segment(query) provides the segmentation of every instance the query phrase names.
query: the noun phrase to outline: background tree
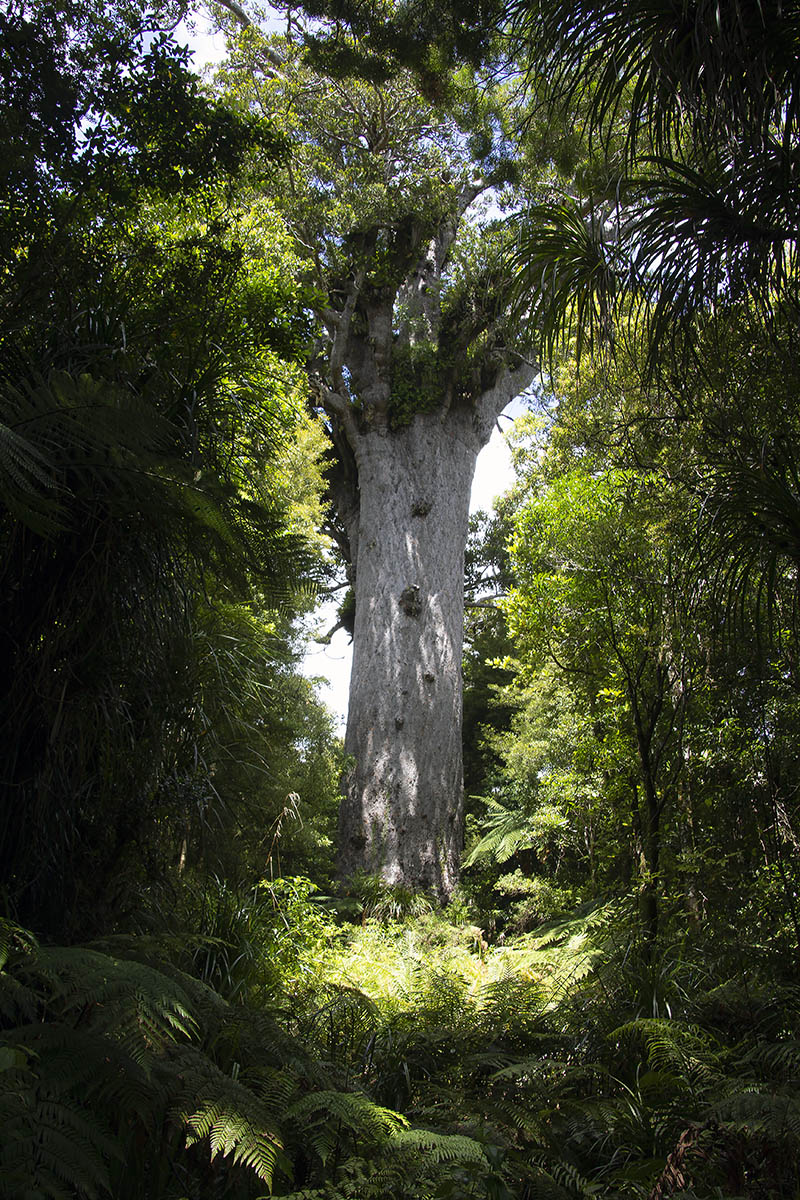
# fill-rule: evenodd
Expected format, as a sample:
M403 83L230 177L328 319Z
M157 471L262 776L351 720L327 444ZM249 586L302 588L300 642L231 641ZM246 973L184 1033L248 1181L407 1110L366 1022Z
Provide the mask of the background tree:
M669 551L659 545L656 524L663 519L666 498L654 479L610 472L599 481L579 471L563 477L519 516L515 556L520 583L509 599L512 634L521 635L529 655L537 644L567 673L582 677L585 699L601 731L601 740L615 743L616 787L628 793L642 892L643 915L650 940L656 939L658 923L657 891L664 810L674 799L683 771L683 735L693 679L684 643L689 624L678 624L673 604L679 585Z
M309 330L292 274L294 260L276 213L264 204L234 213L229 184L245 150L257 143L266 154L278 154L282 142L268 124L235 116L203 95L180 50L156 28L175 14L15 5L3 16L4 128L16 133L3 165L13 186L1 216L3 279L0 303L0 479L3 592L0 708L6 754L0 839L4 883L13 911L52 935L102 927L141 903L142 888L195 855L220 803L214 779L225 759L246 757L257 772L269 754L244 698L270 695L263 656L287 658L287 621L268 614L290 598L310 557L288 510L291 489L264 466L288 440L304 391L296 361Z
M511 522L498 510L504 507L500 500L492 516L480 510L470 518L470 530L466 551L465 591L464 706L463 742L464 750L465 787L467 799L485 793L491 785L497 765L497 757L488 732L508 729L513 705L508 702L506 687L512 680L512 672L501 665L503 659L512 653L505 615L498 600L510 588L512 578L507 544L512 532Z
M656 895L661 897L661 915L676 910L727 933L724 896L748 909L765 886L787 945L793 944L795 922L788 859L795 819L793 757L782 740L793 719L793 570L788 547L776 558L769 533L743 559L741 530L721 507L728 490L727 454L716 468L710 458L718 435L708 426L715 411L733 435L735 408L720 403L719 392L694 377L693 418L676 419L673 394L654 406L652 388L639 385L641 359L625 367L621 333L614 365L585 358L579 370L565 367L551 383L544 418L529 419L515 455L522 478L514 494L516 537L510 599L511 634L506 663L520 676L516 689L503 688L503 703L516 707L509 734L490 738L501 765L493 774L489 813L470 859L496 887L495 905L516 901L514 921L532 920L576 886L584 897L637 883L644 928L654 943ZM770 422L766 375L750 418ZM734 387L735 341L729 342L731 358L717 359L721 378ZM742 572L752 572L749 588L738 587Z

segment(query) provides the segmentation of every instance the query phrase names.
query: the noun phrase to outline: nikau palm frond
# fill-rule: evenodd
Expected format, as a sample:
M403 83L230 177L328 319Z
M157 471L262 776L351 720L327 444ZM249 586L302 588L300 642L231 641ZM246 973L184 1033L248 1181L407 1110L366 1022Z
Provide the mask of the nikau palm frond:
M511 300L521 306L531 305L531 321L551 359L566 326L576 330L578 355L586 338L590 352L596 342L601 346L611 338L613 317L619 286L619 257L605 229L614 220L613 213L596 211L592 206L564 201L528 209L520 229L518 245L510 259L509 268L515 280Z
M718 3L707 0L687 7L664 0L637 0L622 5L615 0L552 0L534 7L525 0L512 0L509 10L519 44L550 72L555 92L566 102L590 91L592 114L597 128L619 119L626 123L630 148L652 141L659 150L673 149L688 117L692 136L713 143L720 135L767 132L774 112L790 97L785 116L791 128L799 117L794 49L800 23L798 3L743 4L736 0Z
M798 5L699 4L687 9L664 2L619 5L610 0L557 1L535 7L513 4L517 43L531 65L531 77L542 75L557 103L585 105L600 147L623 137L626 165L611 172L615 180L612 194L557 202L529 215L518 253L519 289L531 296L545 347L551 354L559 327L566 337L577 330L578 342L609 339L612 319L634 306L645 317L655 363L658 346L665 353L676 334L685 335L697 313L753 295L768 313L783 294L796 295L800 204L795 183L800 143L800 92L791 51L800 21ZM611 212L615 217L613 255L601 234Z

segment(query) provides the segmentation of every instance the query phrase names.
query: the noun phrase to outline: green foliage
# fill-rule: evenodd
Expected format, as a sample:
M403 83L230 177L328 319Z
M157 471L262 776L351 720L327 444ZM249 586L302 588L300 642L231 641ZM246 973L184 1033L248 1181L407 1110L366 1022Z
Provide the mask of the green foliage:
M796 777L793 752L784 755L782 729L794 720L788 692L777 702L779 660L792 675L793 602L787 589L792 542L786 538L791 474L779 453L759 472L760 446L794 425L794 413L777 409L781 386L773 374L777 359L790 369L780 325L775 324L771 350L754 338L754 324L728 314L707 336L709 362L662 391L644 386L636 335L622 325L615 362L563 364L551 382L549 406L522 431L516 453L521 479L507 503L516 508L512 563L516 575L507 601L511 636L504 665L518 672L510 734L489 738L497 759L491 796L508 814L508 830L522 832L539 807L553 806L566 817L566 828L548 864L520 839L515 868L600 893L637 881L644 930L682 910L694 921L721 918L729 888L744 900L761 872L749 838L775 826L776 803L788 824L766 857L785 862L784 844L796 815L782 788ZM781 885L774 929L796 927L791 889ZM762 482L760 498L737 482L739 469ZM793 874L782 864L772 878Z
M359 1007L364 1023L351 1051L372 1091L413 1117L416 1112L436 1127L464 1129L481 1144L491 1170L482 1169L486 1194L615 1196L651 1194L660 1180L668 1183L670 1163L685 1169L685 1183L699 1197L712 1197L740 1172L740 1189L769 1178L776 1197L793 1194L793 1124L781 1080L792 1090L796 1001L789 990L741 974L722 987L714 981L721 967L708 942L674 949L651 961L632 945L636 917L631 905L615 904L572 913L538 934L475 954L454 945L455 928L433 941L427 919L415 927L366 925L333 953L330 965L367 985L377 1007ZM697 1131L697 1151L677 1152L688 1129ZM755 1064L763 1058L777 1064L774 1074Z
M356 902L362 922L371 918L380 921L400 921L406 918L416 918L432 910L432 903L428 896L401 885L389 885L379 876L373 876L366 873L360 873L343 882L341 889L346 900L352 898Z
M322 386L320 402L332 424L333 442L340 458L342 403L361 427L403 428L415 414L473 402L494 380L525 328L511 320L502 300L509 279L502 255L509 238L486 218L464 219L471 202L491 188L503 189L514 174L518 191L537 171L516 171L511 150L515 132L513 91L489 76L442 63L439 96L429 95L424 81L397 58L377 60L363 37L370 20L353 10L316 24L295 14L283 36L250 26L234 32L230 21L231 55L216 77L235 110L273 115L292 139L293 155L284 165L253 159L253 189L271 194L292 231L314 294L312 303L323 329L312 360Z
M118 961L90 949L40 948L11 930L11 951L2 973L4 1066L4 1136L0 1176L5 1195L109 1195L126 1163L126 1149L135 1145L137 1128L146 1133L167 1101L163 1068L170 1051L195 1033L188 992L176 981L144 964Z
M273 1013L228 1004L216 992L161 960L150 966L153 949L134 939L117 939L115 948L39 948L27 933L4 922L3 932L8 954L1 976L4 1139L0 1162L3 1195L157 1197L162 1200L183 1195L253 1197L261 1184L285 1195L290 1179L304 1173L311 1192L330 1178L348 1196L348 1180L363 1178L364 1196L380 1196L380 1180L393 1179L400 1195L411 1197L416 1180L445 1179L453 1167L477 1171L486 1162L480 1145L467 1136L409 1128L407 1118L379 1104L344 1078L356 1065L348 1056L361 1053L359 1041L340 1040L357 994L331 991L323 1004L311 995L302 1000L304 1043L293 1040L278 1006ZM301 908L282 904L283 915L294 924ZM318 1038L335 1018L327 1044ZM364 1014L376 1011L362 997ZM362 1162L373 1164L363 1177Z
M548 348L574 334L613 341L613 322L637 308L650 371L665 372L666 364L687 363L697 333L710 315L755 296L762 317L778 311L785 298L796 304L796 200L788 184L788 166L798 151L797 85L785 50L796 29L797 13L778 6L741 13L735 5L713 14L701 5L686 14L660 4L629 7L623 21L613 4L555 2L535 8L525 3L509 3L517 47L528 60L530 83L560 113L576 107L585 112L589 143L607 164L605 186L568 186L546 204L522 235L518 264ZM726 65L735 58L744 70L734 78Z
M152 910L148 922L160 938L171 938L184 947L177 961L185 969L231 1003L271 1002L284 985L307 979L323 947L336 935L331 921L313 899L316 887L309 879L279 877L248 888L223 878L204 875L182 884L176 906L168 913ZM186 945L186 931L191 929L191 937Z
M78 206L122 213L135 206L143 188L160 195L186 194L234 170L247 150L256 144L272 155L283 147L268 122L239 117L204 94L196 77L187 69L185 53L166 32L175 26L177 6L168 3L146 6L136 3L106 6L100 11L77 0L69 0L56 10L41 3L15 0L2 15L0 34L7 51L3 61L4 90L0 118L9 150L2 167L4 190L8 198L0 222L0 261L14 274L27 259L35 275L40 271L46 247L60 242Z
M389 414L392 427L399 428L409 425L416 413L435 411L443 401L448 363L433 344L423 343L419 345L395 345L392 357L392 382L389 403Z
M255 1009L227 1003L207 986L152 956L155 948L133 938L96 948L40 949L24 931L5 925L6 964L1 976L4 1107L8 1117L2 1163L7 1195L38 1187L43 1195L146 1197L255 1197L266 1182L278 1196L379 1199L390 1186L399 1197L554 1195L649 1195L678 1166L693 1195L710 1198L736 1181L743 1196L767 1180L773 1196L790 1196L796 1184L798 1121L795 1111L798 1003L796 989L744 973L718 985L719 965L708 943L682 947L656 963L640 955L630 941L636 923L630 907L615 905L574 913L533 937L476 952L441 915L393 926L371 922L350 932L351 945L316 949L319 976L345 969L353 982L370 981L371 997L351 985L307 981L303 990Z
M387 1027L375 1004L355 990L328 985L296 994L286 1008L280 995L267 1010L228 1004L212 989L159 958L156 943L121 937L95 948L39 948L23 930L3 925L8 954L2 975L2 1063L8 1084L4 1102L8 1119L1 1178L10 1196L38 1188L42 1195L72 1194L167 1198L186 1194L244 1196L259 1195L258 1180L279 1194L380 1196L390 1180L398 1195L458 1194L458 1180L492 1196L499 1158L484 1136L447 1124L412 1121L380 1102L399 1048L410 1036L420 1047L403 1051L418 1057L428 1038L434 1038L424 1056L446 1048L434 1026L422 1036L399 1012ZM466 1035L472 1019L457 1016L465 994L455 982L443 993L438 980L421 977L414 988L428 1021L457 1020ZM476 1045L512 1002L507 986L496 985L487 995L471 1037ZM272 893L294 937L308 937L308 900L282 900L288 886ZM272 960L274 951L267 936L262 953ZM445 1050L454 1065L454 1045Z
M445 85L448 69L465 60L477 66L487 60L487 41L493 21L502 14L502 5L485 1L480 4L455 4L444 9L429 3L393 3L388 11L386 5L368 0L358 0L344 5L315 0L305 7L311 16L339 19L346 16L350 29L364 40L361 50L363 57L355 57L354 61L361 73L369 77L371 67L383 80L400 66L410 66L419 73L424 88L434 93ZM317 38L318 53L326 52L336 63L342 53L341 38Z
M609 1197L792 1198L799 1190L798 805L796 340L794 10L676 14L599 6L307 5L327 21L301 46L292 9L285 39L245 29L222 73L225 103L205 94L166 35L178 10L15 3L1 18L5 205L0 216L0 539L2 546L0 713L6 753L0 850L6 899L47 936L106 935L91 945L47 944L11 921L0 921L0 1194L37 1200L252 1200L265 1194L319 1200ZM514 451L521 478L469 554L468 778L473 797L465 890L447 916L407 889L356 878L344 897L328 897L341 752L327 717L294 669L293 615L309 606L310 577L327 569L322 504L325 429L304 416L303 356L364 423L381 409L395 431L419 412L468 403L491 382L519 332L520 312L506 307L510 264L537 293L523 317L552 350L540 414L524 423ZM529 83L547 56L548 94L573 103L570 125L527 109L505 64L502 83L456 67L500 62L494 27L504 12L529 50ZM451 241L473 188L493 186L500 207L526 197L521 245L484 215ZM385 353L381 398L362 387L379 325ZM330 339L309 350L313 309ZM361 923L341 927L327 914L347 908Z
M273 207L236 198L232 179L247 150L279 157L280 145L265 122L237 116L206 95L169 38L143 36L173 14L70 4L60 10L14 4L2 24L13 53L7 61L4 120L14 122L36 77L40 87L10 165L12 189L0 232L3 271L0 339L0 532L3 550L0 727L12 751L5 774L0 859L9 903L40 930L72 937L130 920L149 886L167 884L187 865L227 857L206 854L229 811L269 826L291 791L322 792L318 813L331 804L333 737L309 711L288 734L263 718L271 703L300 715L302 684L290 703L291 615L305 608L324 546L307 537L308 520L319 512L320 452L307 421L296 436L293 425L305 399L300 357L309 329L286 232ZM311 769L300 743L304 737L320 747L319 769ZM327 816L308 823L323 846ZM262 784L272 758L276 747L272 792Z

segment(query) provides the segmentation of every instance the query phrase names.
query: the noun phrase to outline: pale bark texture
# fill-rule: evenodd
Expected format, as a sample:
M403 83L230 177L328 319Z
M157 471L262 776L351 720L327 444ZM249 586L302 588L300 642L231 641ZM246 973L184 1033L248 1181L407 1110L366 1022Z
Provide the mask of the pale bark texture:
M462 839L461 673L464 555L470 490L479 441L468 413L456 413L443 422L437 414L417 415L408 428L392 433L371 433L363 437L357 456L361 500L355 580L356 617L346 750L354 759L341 812L340 864L346 874L360 867L382 875L386 882L419 885L441 895L449 893L456 880Z
M445 899L457 881L463 839L462 714L463 580L470 491L476 458L503 406L529 381L529 368L513 373L502 371L496 385L482 396L478 405L416 415L407 427L352 432L359 505L350 511L349 536L356 598L353 663L345 750L352 758L340 814L339 869L344 877L363 869L389 883L425 889Z

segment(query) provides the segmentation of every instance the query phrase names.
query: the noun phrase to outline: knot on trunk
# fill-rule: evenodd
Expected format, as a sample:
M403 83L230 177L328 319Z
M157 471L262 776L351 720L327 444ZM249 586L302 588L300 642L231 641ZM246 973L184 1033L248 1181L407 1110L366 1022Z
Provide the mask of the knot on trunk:
M418 517L423 518L428 516L431 511L433 506L432 502L426 499L420 499L413 504L411 511L412 517Z
M410 617L417 618L421 614L422 608L422 602L420 596L420 589L418 585L411 585L403 590L399 598L398 603L401 610Z

